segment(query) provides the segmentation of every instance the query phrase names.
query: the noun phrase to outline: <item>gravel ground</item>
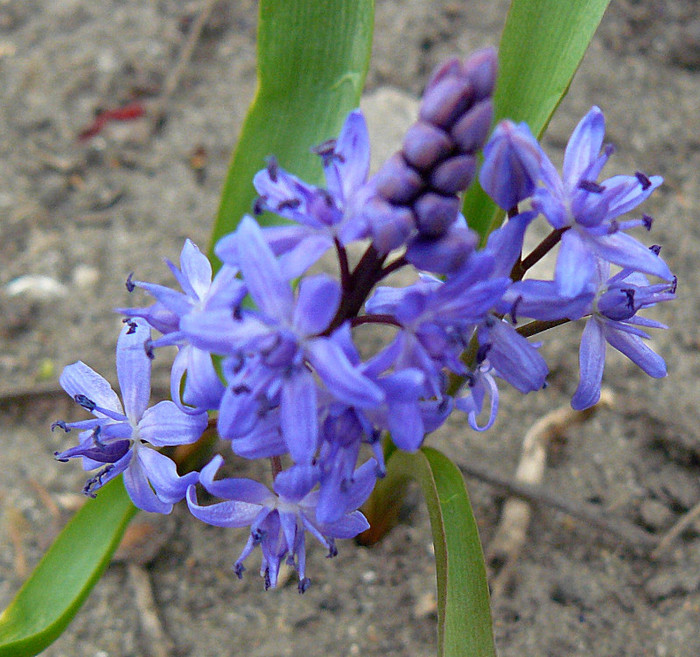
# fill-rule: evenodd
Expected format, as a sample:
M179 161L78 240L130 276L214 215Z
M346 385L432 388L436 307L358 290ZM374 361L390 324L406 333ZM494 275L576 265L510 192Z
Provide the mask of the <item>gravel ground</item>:
M168 281L161 257L176 259L186 236L205 246L231 151L255 83L255 2L220 2L167 109L167 123L154 135L145 120L113 125L86 143L75 138L93 119L95 110L157 95L201 3L174 1L0 0L0 345L0 381L3 475L0 491L0 608L9 600L75 504L84 476L78 467L53 463L51 453L67 444L64 436L48 432L48 422L72 412L64 396L7 398L18 390L55 388L60 368L80 358L112 379L115 335L119 322L110 309L127 302L124 277L135 269L140 280ZM577 119L596 103L607 113L609 138L619 148L610 166L613 173L639 170L664 176L666 183L646 208L656 219L652 235L679 279L679 299L654 315L672 327L654 338L654 346L668 361L670 377L652 382L623 358L611 353L605 380L617 402L584 425L571 428L552 454L543 485L566 499L595 505L605 517L662 535L700 500L700 377L698 311L700 229L695 210L699 202L698 73L700 66L700 11L695 0L617 0L610 9L544 141L556 162ZM244 541L244 534L204 526L179 507L168 519L141 519L143 531L159 536L141 571L131 561L114 563L64 635L44 655L84 657L158 655L135 601L145 571L166 639L167 654L204 657L219 655L432 655L435 651L434 567L427 515L415 493L405 507L405 521L372 550L344 542L337 560L327 561L320 547L309 550L312 588L300 599L293 584L265 594L254 574L239 583L230 567ZM512 586L494 597L495 632L500 655L696 657L700 652L700 523L692 524L659 559L649 559L622 542L545 505L536 510ZM418 96L432 67L444 57L496 43L507 5L506 1L378 0L374 50L365 103L378 162L390 153L414 115ZM550 410L566 404L576 386L578 329L572 325L543 341L551 372L549 389L526 399L504 390L501 416L488 434L476 435L456 420L429 440L462 465L479 464L508 477L515 470L525 429ZM494 533L504 497L492 486L467 478L486 549ZM166 363L157 361L153 380L161 389L167 381ZM204 154L205 168L193 167L192 157ZM22 279L30 287L17 295L17 278L32 276Z

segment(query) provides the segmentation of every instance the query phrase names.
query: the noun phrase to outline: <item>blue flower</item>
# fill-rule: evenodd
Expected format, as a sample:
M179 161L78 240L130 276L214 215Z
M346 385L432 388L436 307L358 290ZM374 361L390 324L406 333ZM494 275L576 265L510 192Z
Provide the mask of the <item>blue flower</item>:
M596 258L671 280L673 276L664 262L642 244L622 231L641 225L651 227L650 217L622 222L616 218L633 209L646 200L663 181L660 176L647 177L643 174L613 176L599 184L596 180L614 149L609 146L602 150L605 127L604 115L599 108L593 107L577 126L567 145L561 178L545 153L541 153L543 187L538 188L533 199L533 208L541 212L555 229L564 230L556 265L556 280L562 296L575 297L595 275Z
M169 513L173 504L182 499L188 486L198 480L197 472L178 477L175 465L170 459L147 446L167 446L194 443L208 425L206 413L195 415L182 412L172 401L163 401L148 409L151 363L143 346L150 337L150 329L143 320L131 320L126 323L119 337L117 348L117 372L124 405L105 379L80 361L65 367L59 381L63 388L79 404L94 415L95 419L72 423L58 422L53 424L68 432L75 428L81 432L79 445L54 455L60 461L82 457L84 469L102 469L86 483L84 492L91 497L105 483L122 473L128 494L136 506L146 511Z
M204 506L198 505L195 486L191 485L187 492L187 503L192 514L206 523L221 527L250 527L250 534L246 545L234 565L235 573L241 578L244 571L243 562L258 545L261 549L262 559L260 574L264 577L266 589L277 585L279 570L283 560L297 569L299 580L299 592L303 593L311 582L306 576L306 551L305 536L307 531L327 549L329 558L337 554L334 540L340 538L352 538L368 528L369 524L358 508L368 497L375 483L376 461L369 461L356 471L353 479L348 486L340 519L330 523L319 522L316 515L319 491L312 491L318 480L313 466L299 466L276 475L273 493L262 484L248 479L213 479L224 460L216 455L201 471L200 482L209 493L226 501Z
M302 281L297 298L257 223L250 217L245 217L238 228L239 265L248 290L257 307L257 311L243 311L236 318L228 311L203 312L183 319L182 326L191 342L201 348L233 357L227 366L228 386L221 402L219 428L221 435L235 440L253 430L260 419L278 407L280 428L289 452L296 463L310 463L318 446L318 387L314 373L336 398L360 407L379 405L384 399L383 391L353 367L334 339L322 336L337 312L341 296L339 283L325 275L310 276Z
M598 290L590 308L591 316L587 321L583 332L579 355L580 381L571 403L574 409L581 410L589 407L598 402L605 361L606 342L626 356L646 373L655 378L665 377L667 372L664 360L643 342L650 337L642 328L667 328L660 322L637 316L637 312L657 303L674 299L676 287L675 279L671 284L651 284L641 273L625 269L608 279L609 264L599 260L597 264L596 277L598 284Z
M177 345L179 349L171 370L171 397L183 411L192 412L185 404L195 407L194 412L217 408L224 390L208 353L190 344L180 327L183 316L220 309L231 312L239 305L246 293L245 287L237 276L238 270L224 265L212 282L212 264L188 238L183 247L180 259L181 270L168 260L166 262L184 292L180 292L161 285L128 279L127 287L130 291L137 287L142 289L156 299L156 303L146 308L121 308L116 310L129 317L141 317L163 334L161 338L149 343L149 349L170 345ZM185 374L186 378L182 402L180 398L180 390Z
M358 212L369 193L365 186L370 161L369 137L365 120L360 110L354 110L348 116L337 140L328 140L314 150L321 157L327 185L325 189L307 184L278 166L275 160L271 159L267 168L257 173L252 182L260 195L255 210L267 210L295 222L296 225L267 227L264 231L265 239L276 256L280 256L280 267L287 280L298 277L326 251L337 243L342 246L366 236L366 225ZM238 232L220 239L214 251L223 262L237 266L239 262Z

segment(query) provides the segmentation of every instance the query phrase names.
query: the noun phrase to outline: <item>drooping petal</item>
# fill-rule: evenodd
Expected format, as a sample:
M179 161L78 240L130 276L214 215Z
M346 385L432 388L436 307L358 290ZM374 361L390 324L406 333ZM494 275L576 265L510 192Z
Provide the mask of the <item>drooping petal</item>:
M667 375L667 371L664 359L647 346L641 337L632 334L626 331L617 330L607 323L603 330L605 338L609 344L626 356L646 373L650 376L656 378L662 378Z
M206 413L193 414L182 412L173 401L165 400L146 410L138 424L138 430L140 437L155 446L166 446L195 443L207 427L208 419Z
M141 462L138 458L132 458L128 466L124 471L123 481L128 494L135 506L145 511L167 514L171 512L173 505L159 499L149 484L147 476Z
M303 367L283 381L280 405L280 422L283 435L291 456L296 464L309 464L314 457L318 441L318 414L316 384L312 374Z
M197 503L196 490L195 486L189 486L186 496L188 507L193 516L208 524L219 527L238 528L250 525L259 513L261 509L260 505L237 501L227 501L206 506L201 506Z
M158 498L164 503L175 504L184 498L188 486L196 484L199 478L199 472L190 472L182 476L178 475L175 463L169 458L153 449L144 447L137 450L137 456L149 482L155 491Z
M572 407L576 410L582 410L594 405L600 397L600 390L604 367L606 346L601 324L593 317L587 323L583 331L579 353L580 381L571 402Z
M116 354L117 373L126 415L133 424L137 424L149 404L150 393L151 361L146 352L145 344L150 338L151 332L146 322L140 319L135 319L125 323L118 340Z
M632 237L622 232L619 232L601 237L589 238L599 257L622 267L627 267L647 273L652 274L669 281L673 279L673 274L666 264L659 256Z
M273 502L275 496L262 484L254 480L242 478L230 478L215 480L216 473L224 461L221 455L215 455L212 459L201 471L199 478L200 482L208 492L219 498L238 501L258 506L258 512L260 507Z
M340 520L334 523L326 524L319 523L319 529L325 536L342 539L347 538L352 538L369 528L370 525L364 515L358 510L346 515Z

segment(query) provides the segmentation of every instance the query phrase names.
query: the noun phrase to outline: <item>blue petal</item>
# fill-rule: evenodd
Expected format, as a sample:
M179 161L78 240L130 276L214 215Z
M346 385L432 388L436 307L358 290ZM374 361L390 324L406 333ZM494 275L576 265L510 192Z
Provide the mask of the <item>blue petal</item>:
M340 284L328 275L320 274L302 280L300 285L298 299L294 314L293 324L300 334L307 336L311 336L322 333L328 326L335 315L339 305L341 296Z
M187 239L183 247L180 258L180 264L182 272L189 285L196 296L200 300L204 299L211 285L212 277L212 270L211 265L208 259L199 249L194 243Z
M127 468L125 469L123 479L126 490L135 506L145 511L167 514L171 512L173 505L159 499L152 489L148 481L146 473L139 458L132 458Z
M611 235L589 238L591 245L596 251L598 256L615 264L658 276L669 281L673 279L673 274L664 261L655 253L634 238L622 232L618 232Z
M600 388L603 374L605 359L605 340L600 323L593 317L587 323L583 331L579 353L580 375L580 382L570 404L576 410L581 410L593 406L600 399Z
M117 345L117 374L127 417L134 424L138 423L147 407L150 395L151 361L146 353L145 344L150 338L151 332L146 322L140 319L134 319L124 325L119 337Z
M206 413L193 414L182 412L173 401L165 400L146 410L138 424L138 430L140 438L156 446L166 446L195 443L207 427L208 419Z
M178 475L175 463L169 458L155 450L143 447L138 449L137 456L145 473L157 496L164 503L175 504L184 498L188 486L196 484L199 478L199 473L195 472L188 473L182 477Z
M625 331L617 330L607 322L603 330L605 338L609 344L626 356L646 373L650 376L656 378L662 378L667 375L667 371L664 359L647 346L639 336L633 335Z
M328 191L346 204L356 190L365 182L369 170L370 158L370 146L368 129L362 112L358 109L350 112L338 137L334 150L335 157L329 158L329 164L325 168Z
M605 121L603 113L597 106L593 106L589 112L581 120L570 137L565 153L563 168L563 180L568 189L572 190L577 185L582 174L592 161L596 159L601 150L605 132Z
M227 501L207 506L201 506L197 503L196 490L195 486L189 486L186 496L188 507L193 516L208 524L219 527L238 528L248 526L255 520L261 509L260 505L237 501Z
M254 480L242 478L229 478L218 480L213 479L224 461L221 455L216 455L201 471L199 478L200 482L208 492L215 496L223 499L234 500L258 507L256 513L259 512L261 506L268 505L274 502L275 496L262 484Z
M562 236L561 244L556 264L555 275L559 292L564 297L572 298L578 296L589 284L595 273L595 258L590 246L581 237L576 230L568 230Z
M280 405L280 423L283 435L291 456L297 464L309 464L315 455L318 439L318 416L316 384L313 375L302 367L283 381Z
M119 398L110 385L104 378L81 361L65 366L59 380L60 385L73 399L77 395L83 395L95 402L96 405L119 414L123 414L122 405ZM96 417L106 417L101 413L95 412Z
M278 474L274 482L274 490L281 497L291 502L298 502L303 499L318 482L320 474L318 466L309 464L295 465L288 469Z

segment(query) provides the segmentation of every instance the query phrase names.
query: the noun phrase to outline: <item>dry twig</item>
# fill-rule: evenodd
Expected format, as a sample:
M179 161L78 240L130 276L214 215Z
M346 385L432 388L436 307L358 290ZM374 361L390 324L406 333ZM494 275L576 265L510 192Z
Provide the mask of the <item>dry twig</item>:
M650 554L652 559L657 559L666 552L675 539L696 519L700 517L700 502L689 511L681 517L681 519L672 526L661 539L656 547Z

